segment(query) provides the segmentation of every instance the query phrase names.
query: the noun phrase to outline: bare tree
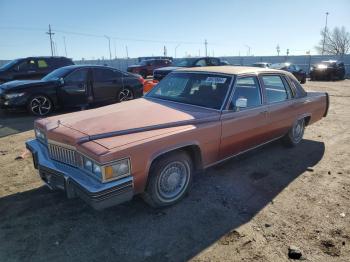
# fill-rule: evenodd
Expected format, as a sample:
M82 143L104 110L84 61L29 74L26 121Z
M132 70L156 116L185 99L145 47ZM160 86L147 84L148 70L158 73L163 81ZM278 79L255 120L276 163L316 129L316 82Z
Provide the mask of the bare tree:
M336 27L331 31L326 28L321 31L321 34L322 38L319 42L319 45L315 47L318 52L318 53L323 54L322 53L330 55L343 55L348 53L350 48L350 33L346 31L345 27L344 26L340 27L342 28Z

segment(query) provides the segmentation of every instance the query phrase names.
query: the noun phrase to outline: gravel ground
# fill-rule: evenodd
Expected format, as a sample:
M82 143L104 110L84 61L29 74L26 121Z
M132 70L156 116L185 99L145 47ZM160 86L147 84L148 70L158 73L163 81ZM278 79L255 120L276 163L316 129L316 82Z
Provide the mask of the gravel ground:
M306 129L304 140L296 148L286 149L278 141L212 168L197 176L190 194L178 205L163 210L153 210L137 197L131 202L99 212L93 210L79 199L67 200L61 192L52 192L43 185L32 165L30 156L25 154L24 141L33 136L33 118L21 113L5 114L0 111L0 261L195 261L288 261L288 248L292 245L298 247L302 253L302 258L307 261L350 261L350 80L332 82L308 82L304 85L307 90L327 91L330 95L331 105L328 117Z

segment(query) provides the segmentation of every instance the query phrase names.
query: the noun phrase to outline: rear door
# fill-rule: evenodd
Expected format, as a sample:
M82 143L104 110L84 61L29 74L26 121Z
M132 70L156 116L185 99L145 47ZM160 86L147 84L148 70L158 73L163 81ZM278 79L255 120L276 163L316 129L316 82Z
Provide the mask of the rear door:
M58 91L60 103L66 106L81 106L87 104L88 100L87 99L88 88L89 70L88 68L80 68L67 75L64 79L64 85L60 87Z
M297 113L298 106L293 99L295 94L291 88L283 75L277 74L269 74L267 75L261 75L260 78L263 88L266 102L268 107L268 111L267 120L268 124L267 128L268 138L270 140L280 137L286 134L292 125L296 117Z
M262 91L256 76L244 76L237 78L234 89L234 92L230 102L228 110L223 111L222 116L222 135L219 154L221 159L234 155L258 145L266 141L267 106L263 104L263 100ZM238 101L245 101L247 105L244 105Z
M108 68L92 68L93 78L93 85L94 102L101 102L114 101L117 99L117 95L123 85L122 80L122 75L119 71Z

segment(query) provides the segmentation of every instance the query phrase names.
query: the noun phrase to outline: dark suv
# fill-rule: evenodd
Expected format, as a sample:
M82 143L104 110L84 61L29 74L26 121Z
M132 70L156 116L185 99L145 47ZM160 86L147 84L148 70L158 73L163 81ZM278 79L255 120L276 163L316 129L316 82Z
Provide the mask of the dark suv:
M14 80L19 80L26 79L24 80L40 79L49 73L58 68L74 64L71 59L64 57L28 57L26 58L21 58L13 60L3 65L0 69L0 84L6 82Z
M147 78L148 75L152 75L154 70L161 67L165 67L170 65L171 63L171 61L167 59L147 59L149 60L144 60L139 63L138 65L134 65L128 66L127 71L131 73L139 74L140 75L144 78Z
M287 71L293 74L298 80L301 84L304 84L306 81L306 72L298 66L294 64L287 62L283 63L277 63L270 65L270 67L268 68L282 70Z
M334 60L330 60L328 61L323 61L317 64L313 65L310 69L310 79L312 80L325 79L329 80L340 79L340 80L344 79L345 73L345 67L343 62L341 62Z
M187 67L192 67L213 66L219 66L223 65L222 61L218 58L212 57L196 57L194 58L184 58L176 59L172 62L171 66L159 68L159 69L153 71L153 78L158 81L162 79L168 74L173 71L180 68Z

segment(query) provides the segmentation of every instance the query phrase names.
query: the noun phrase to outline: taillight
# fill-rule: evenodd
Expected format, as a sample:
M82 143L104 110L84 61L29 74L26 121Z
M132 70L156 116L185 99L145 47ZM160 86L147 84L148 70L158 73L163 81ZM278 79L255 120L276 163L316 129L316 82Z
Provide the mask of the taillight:
M143 85L145 81L143 77L141 75L138 79L141 84Z

